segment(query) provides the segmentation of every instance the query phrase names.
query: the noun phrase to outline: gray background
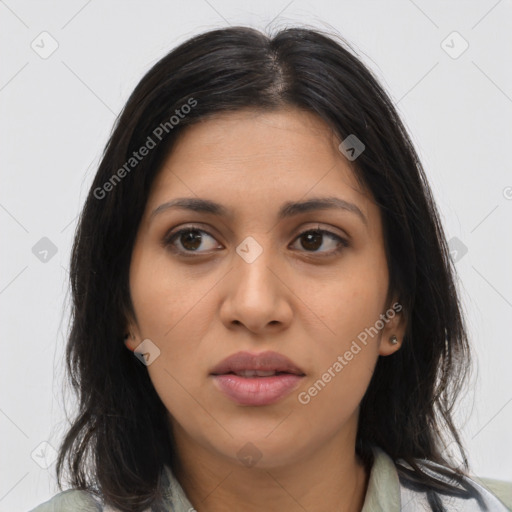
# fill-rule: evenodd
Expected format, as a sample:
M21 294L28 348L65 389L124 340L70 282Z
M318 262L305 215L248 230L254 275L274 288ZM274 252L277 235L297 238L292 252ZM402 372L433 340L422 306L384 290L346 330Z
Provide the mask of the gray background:
M275 1L193 0L189 2L72 0L53 2L0 0L0 29L2 64L0 69L1 141L0 223L2 236L0 248L1 375L0 416L1 459L0 474L0 511L28 510L57 492L54 479L54 452L66 428L64 405L73 412L72 395L62 393L63 355L68 317L67 295L69 256L76 220L116 116L145 71L173 47L199 32L229 25L247 24L263 29L271 20L274 28L298 24L336 30L351 43L366 64L373 69L397 105L421 157L436 198L457 266L465 312L477 362L473 385L456 411L475 475L512 481L512 448L510 440L512 414L511 357L512 278L511 263L512 178L510 159L512 98L512 8L510 0L474 1Z

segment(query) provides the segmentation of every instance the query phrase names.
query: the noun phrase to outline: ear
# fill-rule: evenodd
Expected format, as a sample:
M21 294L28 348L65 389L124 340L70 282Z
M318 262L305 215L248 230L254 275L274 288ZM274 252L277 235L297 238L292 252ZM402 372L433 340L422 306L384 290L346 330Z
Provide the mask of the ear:
M125 333L123 337L126 348L133 352L137 346L141 343L142 339L140 336L139 330L133 321L128 322L124 332Z
M399 350L402 345L407 327L406 323L405 314L403 307L397 300L394 300L385 312L381 316L384 326L381 332L379 344L379 355L383 356L387 356L392 354ZM392 342L393 335L397 340L396 344Z

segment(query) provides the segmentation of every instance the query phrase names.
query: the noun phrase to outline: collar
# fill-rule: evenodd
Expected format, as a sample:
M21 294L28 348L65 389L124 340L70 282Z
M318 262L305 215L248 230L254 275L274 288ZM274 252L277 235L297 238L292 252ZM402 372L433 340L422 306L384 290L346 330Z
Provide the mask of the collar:
M364 503L361 512L399 512L401 506L400 483L396 467L392 459L380 448L376 446L372 446L373 457L374 459L370 473L368 485Z

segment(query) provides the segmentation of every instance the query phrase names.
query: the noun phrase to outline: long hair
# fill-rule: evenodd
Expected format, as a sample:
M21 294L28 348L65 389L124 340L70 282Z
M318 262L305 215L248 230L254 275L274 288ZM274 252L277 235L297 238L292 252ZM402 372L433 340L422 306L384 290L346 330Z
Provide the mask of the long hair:
M461 476L469 470L463 447L453 422L452 411L470 365L469 344L454 279L455 273L436 206L419 158L390 98L348 44L312 28L284 28L272 37L252 28L234 27L209 31L189 39L162 58L141 79L118 118L82 210L73 244L70 269L72 300L71 327L66 352L66 366L79 408L58 452L57 473L59 487L66 466L72 487L91 491L122 511L141 511L161 498L160 476L164 465L173 466L177 457L166 419L166 410L152 385L146 369L122 343L127 317L134 313L129 291L129 271L132 249L151 185L180 133L188 126L215 114L249 108L267 112L290 106L312 112L325 121L341 140L354 133L366 148L352 165L358 182L371 192L381 212L390 280L388 297L398 296L408 323L402 348L391 356L379 358L370 385L361 403L356 451L368 463L371 445L379 446L396 462L400 478L409 485L426 490L433 508L440 492L469 497ZM464 463L459 467L443 451L445 435L458 447ZM418 459L443 465L441 471L453 484L424 470ZM143 146L150 149L143 158L138 152Z

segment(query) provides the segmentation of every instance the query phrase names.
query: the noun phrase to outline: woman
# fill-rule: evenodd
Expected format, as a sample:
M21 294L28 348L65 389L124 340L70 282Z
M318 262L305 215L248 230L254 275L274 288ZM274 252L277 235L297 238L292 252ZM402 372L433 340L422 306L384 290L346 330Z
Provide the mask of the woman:
M76 232L71 265L73 316L66 361L79 400L79 412L60 449L58 464L59 485L67 461L72 488L34 510L208 511L233 510L333 511L506 510L497 498L470 478L466 457L451 415L469 363L469 348L443 229L419 159L391 102L369 70L340 43L317 31L298 28L283 30L272 38L247 27L211 31L188 40L159 61L138 84L119 118L90 191ZM448 444L459 449L463 462L460 467L449 457Z

